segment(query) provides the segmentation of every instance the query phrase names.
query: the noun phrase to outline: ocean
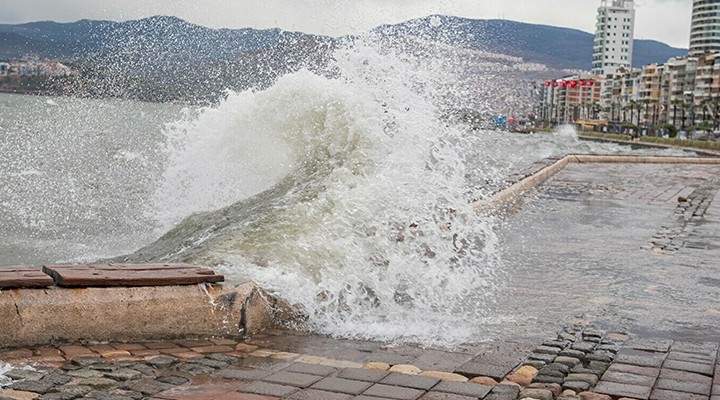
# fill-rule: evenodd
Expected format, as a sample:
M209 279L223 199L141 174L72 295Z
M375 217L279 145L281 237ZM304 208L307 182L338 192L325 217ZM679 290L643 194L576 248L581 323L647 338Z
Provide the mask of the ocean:
M479 108L502 95L504 83L486 79L469 79L466 69L447 69L447 65L466 65L447 58L422 58L412 52L390 51L377 43L360 41L337 49L331 77L303 70L283 76L270 88L227 93L226 99L209 107L110 100L0 95L0 265L106 260L140 262L193 262L215 267L231 283L251 280L303 311L302 329L342 337L447 345L488 338L488 328L502 334L518 324L518 315L491 308L507 284L507 261L497 232L503 218L476 214L471 204L506 184L507 177L541 160L570 153L621 154L631 152L628 147L579 141L570 126L549 134L525 135L474 129L452 117L465 93L476 103L462 107Z

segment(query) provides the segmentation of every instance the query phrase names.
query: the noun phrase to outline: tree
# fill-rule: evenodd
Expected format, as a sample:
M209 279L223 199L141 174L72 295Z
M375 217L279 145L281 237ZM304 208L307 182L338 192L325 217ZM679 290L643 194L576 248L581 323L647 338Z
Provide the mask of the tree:
M673 126L677 126L676 120L677 114L677 107L681 105L682 105L683 101L678 99L674 99L676 100L672 100L671 103L673 107Z

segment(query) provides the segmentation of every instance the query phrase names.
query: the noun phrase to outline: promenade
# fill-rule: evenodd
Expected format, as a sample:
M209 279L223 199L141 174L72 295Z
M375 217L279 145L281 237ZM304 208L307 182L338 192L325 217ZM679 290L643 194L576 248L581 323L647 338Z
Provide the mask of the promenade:
M506 261L505 288L491 307L496 314L514 315L519 323L487 327L477 342L444 350L337 339L286 331L270 331L242 340L235 338L204 338L128 343L84 342L0 350L1 399L197 399L242 400L303 399L516 400L521 399L558 400L720 400L720 368L717 355L720 344L720 197L720 165L620 164L570 164L544 184L529 191L508 213L498 233L503 244L515 252L502 255Z

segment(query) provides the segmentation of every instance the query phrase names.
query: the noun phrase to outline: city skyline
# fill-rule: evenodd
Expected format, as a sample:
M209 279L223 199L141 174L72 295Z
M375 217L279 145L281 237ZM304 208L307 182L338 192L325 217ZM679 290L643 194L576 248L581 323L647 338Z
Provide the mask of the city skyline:
M554 0L520 0L486 1L481 4L476 0L400 0L393 2L381 0L294 0L268 0L261 2L218 0L199 2L187 0L164 1L132 0L101 2L93 0L27 0L23 2L11 2L0 9L0 23L20 23L44 20L71 22L81 19L104 19L121 21L157 15L174 15L193 23L215 28L277 28L334 36L361 32L380 25L400 22L433 14L444 14L477 19L506 19L531 23L574 28L594 34L599 0ZM692 7L692 0L636 0L637 18L635 29L635 39L654 39L675 47L688 48Z

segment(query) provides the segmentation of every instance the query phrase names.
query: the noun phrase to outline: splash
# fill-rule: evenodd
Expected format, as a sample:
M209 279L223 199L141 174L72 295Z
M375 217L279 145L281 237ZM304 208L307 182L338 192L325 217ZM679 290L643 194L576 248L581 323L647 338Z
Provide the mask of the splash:
M500 285L501 271L492 219L475 216L468 195L468 176L482 177L495 171L471 170L465 155L466 147L478 145L464 128L447 122L442 97L438 96L438 79L416 58L386 50L376 43L357 42L335 52L335 76L322 76L304 70L282 77L270 89L229 94L226 102L179 123L168 131L168 167L150 213L159 213L165 227L176 226L157 242L137 253L143 257L211 263L232 279L251 279L298 307L307 316L303 329L347 337L426 342L467 340L477 324L493 321L483 305L491 302ZM456 328L451 333L446 330L449 322Z

